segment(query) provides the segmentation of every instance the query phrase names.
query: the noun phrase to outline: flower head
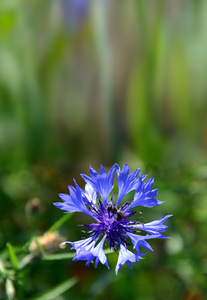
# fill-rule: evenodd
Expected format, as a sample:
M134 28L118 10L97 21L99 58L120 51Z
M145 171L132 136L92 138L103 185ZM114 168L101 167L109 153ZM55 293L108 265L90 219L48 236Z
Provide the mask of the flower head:
M129 175L129 168L127 164L124 165L122 171L116 163L107 173L102 165L98 174L91 166L90 169L90 176L83 174L81 175L84 179L86 183L84 190L79 187L75 181L76 188L69 186L70 194L61 194L59 195L63 202L54 203L55 206L67 212L73 212L77 211L85 213L92 217L95 221L85 225L86 230L84 231L89 237L75 242L66 241L62 244L68 243L72 245L72 249L76 249L76 254L73 260L87 260L86 265L90 264L92 260L95 260L95 268L100 261L109 268L106 256L103 249L107 242L118 254L118 260L115 270L117 274L123 264L127 264L131 269L131 262L135 262L142 258L147 253L141 253L139 247L152 251L153 250L147 240L157 238L163 239L167 237L160 234L168 228L163 224L167 218L173 215L168 215L158 220L143 224L138 220L132 220L131 217L140 212L134 210L136 206L153 207L164 203L157 199L158 189L152 189L155 180L152 178L144 182L147 175L142 175L140 169L136 169L133 173ZM112 192L113 188L115 171L117 176L118 190L117 200L114 201ZM120 205L125 195L134 190L134 195L133 199ZM136 249L136 253L131 252L126 248L130 245L133 245L133 249Z

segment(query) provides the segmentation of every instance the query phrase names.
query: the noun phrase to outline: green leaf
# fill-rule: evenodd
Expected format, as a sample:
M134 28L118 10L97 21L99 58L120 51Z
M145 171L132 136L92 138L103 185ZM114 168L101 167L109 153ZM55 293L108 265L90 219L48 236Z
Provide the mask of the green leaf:
M56 230L68 220L73 214L74 213L68 213L64 215L62 216L64 217L62 217L57 221L49 228L47 232L51 232Z
M65 281L53 288L45 292L40 295L30 299L31 300L50 300L54 299L69 289L76 284L78 280L76 278L72 278L70 279Z
M7 243L7 245L9 252L9 256L12 264L15 269L18 269L18 263L17 259L13 246L9 243Z

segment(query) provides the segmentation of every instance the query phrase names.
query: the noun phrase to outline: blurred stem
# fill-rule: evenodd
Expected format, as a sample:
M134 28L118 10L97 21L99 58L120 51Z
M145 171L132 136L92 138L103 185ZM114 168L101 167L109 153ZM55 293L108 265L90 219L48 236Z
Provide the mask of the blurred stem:
M160 127L161 122L159 116L159 109L157 103L158 78L160 77L160 67L165 59L165 55L163 51L165 42L164 14L165 2L163 1L159 1L150 5L148 1L140 0L134 0L135 2L140 35L141 54L138 61L137 74L137 78L140 83L134 83L134 85L139 84L139 87L136 96L138 96L137 103L137 114L134 112L135 122L137 129L138 135L136 135L137 141L137 148L145 162L147 168L155 167L156 168L163 159L162 152L164 150L162 146L162 134Z
M70 252L72 253L65 253L51 254L47 255L47 254L44 255L43 260L47 261L54 260L70 259L74 258L76 253L74 252ZM106 254L109 254L114 252L114 250L107 248L109 249L104 250L105 255Z
M41 253L42 255L41 259L45 261L60 260L70 259L74 258L76 253L75 252L67 253L48 254L45 253L43 249ZM20 264L19 270L22 270L27 266L35 262L38 257L31 254L28 255L24 257L24 258ZM107 254L114 253L114 250L107 248L109 249L104 250L104 253ZM0 270L1 272L1 268Z
M47 255L46 254L43 247L42 246L39 242L37 237L35 236L34 235L34 239L38 247L43 258Z
M112 80L111 59L111 55L109 47L109 37L107 25L107 5L106 1L98 0L93 1L92 10L93 33L96 47L97 55L99 66L100 71L101 89L100 93L101 97L102 105L102 112L101 117L103 121L103 130L106 136L107 144L106 150L109 156L113 151L112 146L113 148L113 131L112 133L113 125L113 109L112 86Z
M56 230L68 220L74 213L67 213L64 215L49 228L47 232L52 232Z
M35 235L35 230L37 222L37 216L31 216L30 221L31 222L30 229L30 235L31 237Z
M149 49L148 44L148 34L147 29L145 16L144 1L142 0L135 0L135 1L137 8L138 18L140 26L140 30L142 35L143 41L142 41L144 45L145 50L148 49Z
M78 279L74 277L69 279L59 284L45 292L42 293L42 294L35 297L30 300L50 300L58 298L59 300L59 296L66 291L75 285L78 281Z

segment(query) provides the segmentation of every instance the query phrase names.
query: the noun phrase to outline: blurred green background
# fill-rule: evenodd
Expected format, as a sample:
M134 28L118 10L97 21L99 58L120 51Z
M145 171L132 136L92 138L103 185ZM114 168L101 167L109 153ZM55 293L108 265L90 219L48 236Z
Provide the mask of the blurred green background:
M122 165L128 162L131 172L137 168L155 178L155 187L159 187L159 199L167 202L159 207L144 209L144 223L169 214L175 215L165 223L169 226L167 233L173 239L151 241L154 252L147 255L145 259L133 265L133 271L124 265L115 277L116 254L108 254L111 270L102 265L85 267L85 262L73 262L69 259L45 261L40 259L29 265L10 278L0 275L0 299L81 299L198 300L207 299L207 245L206 241L207 215L207 19L207 0L169 0L165 1L125 0L0 0L0 206L0 236L1 262L7 270L12 270L11 245L19 261L28 254L28 242L34 236L41 236L63 215L52 203L59 200L58 193L67 193L67 184L73 185L74 177L83 189L84 183L79 174L88 173L89 164L98 170L101 164L109 168L116 162ZM77 213L59 228L59 232L67 240L73 241L82 238L81 229L75 225L86 222L85 217ZM51 288L74 276L80 281L70 288L63 289L55 295ZM38 297L46 291L51 291L50 296ZM71 252L68 247L58 252Z

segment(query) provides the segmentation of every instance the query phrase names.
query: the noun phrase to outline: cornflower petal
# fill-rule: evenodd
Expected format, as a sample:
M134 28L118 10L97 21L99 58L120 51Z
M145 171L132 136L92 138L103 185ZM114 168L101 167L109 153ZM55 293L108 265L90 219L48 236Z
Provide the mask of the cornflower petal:
M147 182L143 183L143 178L145 178L145 174L143 177L141 174L137 181L137 186L135 192L134 198L130 205L129 205L125 211L125 212L137 206L150 207L152 207L157 206L165 202L159 200L153 197L156 197L158 193L158 189L152 190L151 189L153 185L154 181L154 178L149 179Z
M117 264L115 269L116 275L117 275L120 269L123 264L127 263L127 264L131 269L131 262L136 262L140 259L142 259L142 258L139 254L135 253L132 252L128 250L121 244L120 245L119 250L119 254Z
M94 218L94 215L89 211L84 202L81 194L81 190L75 181L76 186L76 190L73 186L69 186L70 195L66 194L59 194L59 196L63 201L63 203L61 202L54 203L55 206L62 210L64 210L69 213L74 212L82 212L87 214L93 218Z
M115 165L113 166L107 174L103 166L101 165L100 171L99 174L90 166L90 171L91 177L88 176L84 174L81 174L81 175L86 182L86 183L90 183L99 194L100 194L105 205L106 207L108 197L113 187L114 179L114 175Z
M118 194L117 203L116 201L116 206L118 206L123 197L129 192L135 189L137 185L137 179L136 179L140 170L141 169L136 169L130 176L129 173L129 167L126 163L123 167L122 171L121 171L119 166L117 165L116 164L117 168L116 172L117 174L117 181L119 189Z
M77 249L76 254L76 255L73 260L75 261L80 260L88 260L86 264L87 265L88 265L92 262L91 261L95 259L95 266L96 268L99 262L99 261L103 264L105 264L108 268L109 270L109 267L106 256L103 249L103 245L106 238L106 236L104 236L100 242L95 246L96 241L94 241L86 246L85 249L83 246ZM73 249L72 247L71 249ZM87 242L88 244L88 241Z
M93 259L93 254L92 256L91 250L93 249L96 242L95 240L93 241L84 248L84 247L79 248L76 250L76 254L74 258L73 257L73 261L82 260L88 260L88 263L87 261L86 265L90 264L90 263Z
M105 264L108 268L109 270L109 267L106 256L103 249L104 242L106 238L106 236L104 236L102 240L99 243L91 252L93 255L95 259L96 256L95 263L95 267L97 267L97 266L99 262L99 261L103 264Z
M148 233L146 236L144 236L140 235L131 233L127 233L127 234L130 238L132 242L133 246L133 248L137 250L137 251L141 256L140 250L139 252L139 247L141 247L145 249L150 251L154 251L150 245L146 240L147 239L161 238L164 237L160 234L149 235Z
M90 183L86 183L85 188L85 190L82 190L82 196L86 198L88 202L92 204L92 205L96 205L97 193L93 186Z
M160 233L164 231L168 228L165 224L164 226L163 224L169 217L173 216L172 214L170 215L168 215L158 220L153 221L148 223L142 224L136 224L131 226L134 228L140 229L147 232L151 234L155 234Z
M61 244L62 245L66 245L64 244L68 243L72 245L71 249L79 250L83 247L86 247L93 239L93 237L88 237L90 238L80 240L75 242L66 241Z

